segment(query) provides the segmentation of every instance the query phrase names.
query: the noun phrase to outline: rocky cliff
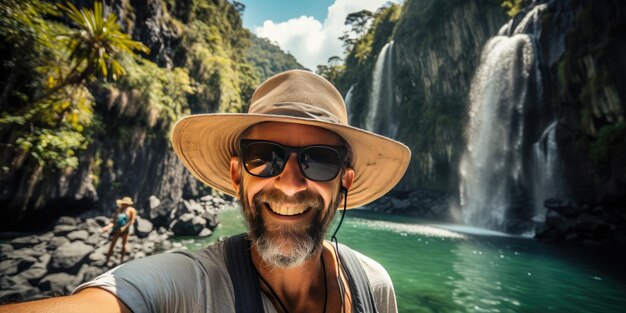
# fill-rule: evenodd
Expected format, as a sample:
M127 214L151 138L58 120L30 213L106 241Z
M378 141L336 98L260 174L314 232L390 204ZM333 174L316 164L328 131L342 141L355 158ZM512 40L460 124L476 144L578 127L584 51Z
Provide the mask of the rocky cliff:
M0 126L0 136L3 146L0 156L2 171L0 175L0 205L4 217L0 223L0 231L40 230L60 215L75 215L95 208L106 214L113 209L114 199L130 195L137 203L137 208L148 207L147 200L152 194L160 199L164 206L174 207L182 205L182 199L194 198L211 191L194 179L178 161L169 143L169 132L175 121L182 116L199 112L231 112L243 110L254 88L262 78L257 73L268 75L299 64L278 49L268 56L275 61L249 57L248 49L252 35L241 24L242 5L224 0L209 1L199 0L172 1L150 0L129 1L118 0L105 2L104 14L115 14L123 32L150 48L150 52L138 59L120 58L127 75L115 80L106 77L89 80L79 87L84 88L87 101L76 112L87 112L86 122L71 129L78 134L77 142L67 143L59 122L42 126L40 122L4 123L19 112L19 106L28 106L31 100L36 99L37 89L29 86L45 85L46 74L36 62L20 62L18 50L28 56L44 51L39 57L45 59L47 51L64 49L59 43L51 43L53 49L43 44L48 36L56 36L52 29L64 33L76 26L63 15L59 7L32 1L13 1L14 10L7 10L10 4L2 5L2 23L31 36L30 43L13 36L11 31L2 32L1 57L4 71L12 74L0 79L3 92L1 107L3 122ZM78 9L93 7L93 1L73 1ZM264 62L278 65L266 70ZM292 63L280 61L288 58Z

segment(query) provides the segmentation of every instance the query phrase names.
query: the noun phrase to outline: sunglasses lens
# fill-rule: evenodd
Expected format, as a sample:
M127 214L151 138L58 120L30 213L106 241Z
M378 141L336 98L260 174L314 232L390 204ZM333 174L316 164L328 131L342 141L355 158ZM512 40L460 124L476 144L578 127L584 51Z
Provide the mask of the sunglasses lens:
M243 156L244 164L246 169L250 174L261 177L272 177L280 174L285 164L285 159L284 150L279 146L271 143L263 142L256 143L252 143L248 145Z
M341 163L339 153L334 149L326 147L309 147L304 150L301 155L300 163L303 173L308 179L319 181L326 181L335 178L340 169Z

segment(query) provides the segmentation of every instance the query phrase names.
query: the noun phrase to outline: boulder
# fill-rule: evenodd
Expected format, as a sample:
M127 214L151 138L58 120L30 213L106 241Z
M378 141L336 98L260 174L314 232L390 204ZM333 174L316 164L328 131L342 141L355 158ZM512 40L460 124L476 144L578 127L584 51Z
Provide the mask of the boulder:
M18 249L26 247L31 247L41 242L41 240L38 236L34 235L30 236L20 237L14 239L10 241L10 244L14 247L12 248Z
M212 233L212 231L211 230L207 228L203 228L198 235L200 237L207 237L211 235Z
M146 241L142 244L141 251L142 251L147 255L148 255L152 254L155 250L155 243L150 241Z
M85 230L77 230L67 234L67 238L72 241L79 240L84 241L89 237L89 233Z
M59 247L70 242L70 240L65 237L61 236L57 237L53 237L48 244L47 248L49 249L47 250L55 250Z
M74 289L75 285L78 281L77 276L72 274L64 273L53 273L49 274L41 279L38 285L42 291L57 291L70 292Z
M149 206L150 210L153 210L157 208L161 205L161 201L156 197L157 196L151 195L148 200L149 202Z
M6 259L7 256L12 253L14 249L12 245L10 244L0 244L0 260L2 260Z
M64 236L73 231L77 230L77 226L69 225L56 225L53 231L55 236Z
M0 262L0 272L3 276L14 275L19 272L19 268L20 260L16 259L9 259L4 261Z
M97 216L93 218L100 227L103 227L107 225L111 222L109 218L105 216Z
M206 220L200 216L196 216L192 213L187 213L180 216L177 220L173 221L170 228L176 236L194 236L198 235L203 228L205 228Z
M43 277L47 274L47 270L43 268L36 267L32 267L20 273L19 274L20 277L25 279L26 280L32 285L36 286L41 279Z
M58 248L53 254L50 262L49 267L53 272L63 272L76 273L82 263L95 249L91 246L86 244L82 241L74 241Z
M11 302L19 302L23 301L27 299L29 300L33 297L39 295L41 292L39 288L34 287L27 284L21 284L17 285L10 289L0 288L0 298L4 303L4 301Z
M99 276L105 272L105 270L95 266L87 265L89 264L84 264L80 269L78 273L77 277L80 277L82 282L90 281Z
M145 219L142 218L138 216L136 219L135 226L135 235L139 238L146 238L153 230L153 225L149 220Z
M58 225L70 225L75 226L79 224L80 223L80 219L75 217L65 216L63 216L59 218L56 223Z

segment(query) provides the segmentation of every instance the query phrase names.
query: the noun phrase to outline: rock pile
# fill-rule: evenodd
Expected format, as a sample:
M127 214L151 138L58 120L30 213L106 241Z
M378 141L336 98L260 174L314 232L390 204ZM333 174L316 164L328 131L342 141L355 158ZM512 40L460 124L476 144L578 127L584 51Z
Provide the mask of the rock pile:
M626 247L626 207L605 207L597 205L580 205L570 202L557 199L548 199L544 204L547 210L545 222L539 225L536 232L536 238L543 241L579 243L587 245L595 245L619 247Z
M421 189L411 192L406 198L398 198L391 196L384 196L371 204L367 205L368 208L377 211L398 214L403 214L427 219L450 220L449 211L448 197L445 193L429 190Z
M93 211L77 217L61 217L51 231L41 234L15 238L7 243L0 244L0 303L32 298L40 295L67 294L80 284L90 280L110 269L105 260L110 244L108 232L102 233L101 228L110 222L109 217L96 215ZM139 213L128 240L129 249L125 261L142 258L155 253L185 247L180 243L171 241L170 236L209 236L218 223L216 214L233 203L217 197L208 196L195 200L187 200L179 204L173 209L169 210L155 197L150 197L149 210L138 209ZM120 262L121 239L117 244L111 259L116 266ZM157 223L153 223L152 216Z

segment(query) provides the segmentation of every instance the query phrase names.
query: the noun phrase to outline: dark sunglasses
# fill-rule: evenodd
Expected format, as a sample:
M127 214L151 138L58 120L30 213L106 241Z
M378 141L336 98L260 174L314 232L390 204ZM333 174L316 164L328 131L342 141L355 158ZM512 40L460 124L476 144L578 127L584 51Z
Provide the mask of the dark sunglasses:
M340 171L343 165L347 155L347 147L343 146L319 145L315 145L300 147L292 147L269 141L242 139L240 143L244 168L251 175L258 177L266 178L278 176L283 171L291 153L295 152L300 170L304 177L313 181L328 181L334 179Z

